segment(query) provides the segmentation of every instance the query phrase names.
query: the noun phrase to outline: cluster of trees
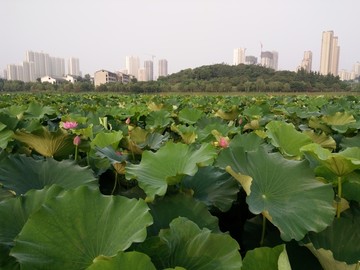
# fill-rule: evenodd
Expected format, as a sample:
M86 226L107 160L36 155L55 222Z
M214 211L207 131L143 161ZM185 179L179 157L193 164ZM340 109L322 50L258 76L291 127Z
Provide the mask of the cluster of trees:
M110 83L101 85L95 88L91 82L89 74L83 78L78 78L77 83L65 83L54 85L47 83L26 83L19 81L14 81L0 80L0 91L12 92L17 91L54 91L77 92L87 92L91 91L106 92L143 93L170 92L294 92L329 91L333 92L340 91L360 91L360 83L352 84L342 81L337 77L330 75L323 76L316 72L308 72L301 70L296 72L288 71L277 71L257 65L246 65L242 64L234 66L223 64L216 64L199 67L194 69L186 69L165 77L160 77L157 81L143 82L134 81L127 84L119 83Z

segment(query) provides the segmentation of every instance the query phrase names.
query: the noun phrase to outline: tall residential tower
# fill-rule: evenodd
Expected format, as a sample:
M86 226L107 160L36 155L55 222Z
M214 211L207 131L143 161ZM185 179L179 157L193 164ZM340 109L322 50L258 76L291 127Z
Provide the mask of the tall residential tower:
M246 49L244 48L236 48L235 50L234 48L233 57L233 65L245 64L245 55Z
M339 63L340 47L338 45L338 37L334 36L334 32L332 31L324 31L322 34L321 54L320 63L320 74L325 75L332 74L332 75L336 76L338 75Z

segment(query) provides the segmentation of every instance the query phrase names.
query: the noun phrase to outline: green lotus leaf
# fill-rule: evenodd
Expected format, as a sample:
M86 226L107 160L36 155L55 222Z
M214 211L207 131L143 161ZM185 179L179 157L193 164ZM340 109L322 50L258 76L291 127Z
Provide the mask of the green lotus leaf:
M116 269L133 270L157 270L153 264L150 259L150 257L145 254L136 251L130 252L124 252L120 251L115 257L109 257L101 256L95 259L94 263L85 270L112 270Z
M11 261L11 257L9 255L10 250L14 245L14 239L20 232L27 221L30 215L40 209L41 205L45 202L59 195L61 191L64 191L61 187L53 185L50 188L46 188L42 190L32 190L28 192L23 196L15 198L9 199L0 203L0 216L2 217L0 220L0 243L6 250L7 260Z
M91 169L79 166L74 161L68 160L59 161L49 158L45 160L34 160L33 158L24 156L17 155L13 156L9 156L0 163L0 181L6 189L13 190L17 195L24 194L31 189L42 189L48 185L56 184L66 189L76 188L81 185L96 185L96 180Z
M212 233L208 228L201 229L193 222L183 217L179 217L172 221L169 229L161 230L158 237L149 238L136 249L149 255L157 269L181 267L186 269L201 270L239 270L243 264L239 252L239 246L237 242L227 234Z
M174 268L167 268L163 270L187 270L185 268L181 267L176 267Z
M349 147L360 147L360 134L359 132L356 136L350 137L345 137L341 140L340 145L343 149L345 149Z
M27 110L27 106L25 105L20 105L22 106L16 105L11 105L13 106L6 107L1 109L0 111L7 115L11 117L11 118L22 119L23 117L24 112ZM0 122L2 117L0 115ZM15 127L14 125L13 128Z
M345 125L356 122L356 120L353 115L347 112L337 112L333 115L325 115L322 117L322 121L328 125L335 126L340 126Z
M233 203L237 198L237 194L239 191L239 187L237 183L233 177L225 171L219 168L209 166L202 168L201 167L198 171L194 176L186 176L182 181L183 187L192 190L194 198L204 203L209 207L216 207L223 212L225 212L229 210Z
M233 120L237 118L239 114L239 110L238 110L237 106L233 105L230 110L225 111L222 109L218 109L220 110L216 111L215 116L217 116L225 120Z
M13 192L2 187L2 185L0 185L0 202L9 198L11 198L15 197L15 194Z
M115 150L123 137L123 135L122 131L112 131L106 132L108 131L105 131L98 133L95 137L91 142L91 146L94 147L96 146L104 148L102 147L112 146Z
M55 109L49 106L44 106L40 104L37 104L33 102L31 103L30 103L27 110L26 109L24 116L25 114L27 118L33 118L40 119L44 117L46 115L44 114L51 115L55 113Z
M196 130L197 129L193 126L177 125L173 124L172 126L171 124L171 130L175 132L181 136L182 140L185 144L189 144L194 143L197 137Z
M344 182L342 186L342 196L348 200L354 200L358 202L360 202L360 175L359 171L355 171L346 176L346 180Z
M168 126L172 121L171 116L169 112L165 110L161 110L157 111L154 111L150 112L146 119L146 128L152 130L161 130Z
M64 192L62 196L57 197L47 203L31 216L16 239L10 255L15 257L24 269L85 269L93 263L100 256L114 257L119 251L125 251L132 243L145 241L146 235L146 227L153 223L146 203L142 200L130 199L119 196L102 196L99 191L85 186Z
M251 119L259 119L263 115L263 111L261 107L257 105L251 105L253 106L246 107L243 112L244 115L249 117Z
M246 151L250 151L258 149L260 146L260 145L264 143L264 140L256 134L254 133L247 133L243 134L239 134L234 137L230 142L230 146L233 147L241 147Z
M73 137L64 131L59 129L55 132L51 132L47 129L43 127L39 130L37 130L31 133L19 131L16 131L13 137L17 140L22 142L26 144L40 154L46 157L66 157L73 153L74 153Z
M137 144L141 144L145 142L146 140L146 138L149 133L150 132L139 127L135 127L135 128L131 130L130 136L131 140Z
M243 260L243 266L240 270L266 269L269 270L291 270L291 267L287 253L285 245L279 245L273 248L265 247L257 248L253 250L248 251L245 256Z
M263 213L280 231L282 239L286 241L293 239L298 240L302 239L308 231L313 231L317 232L323 230L332 222L335 212L333 205L333 201L334 193L331 185L321 183L315 177L312 170L306 161L301 161L287 160L278 153L267 153L262 146L256 151L245 152L241 147L229 147L221 152L217 160L216 165L222 168L226 168L243 186L248 195L246 201L249 206L250 211L255 214Z
M149 204L150 210L151 208L151 213L154 218L154 223L148 229L149 235L157 235L161 229L167 229L172 220L180 216L185 217L197 224L201 228L207 228L215 232L220 232L218 225L218 219L210 214L205 204L192 198L191 196L179 193L181 194L169 195L162 197L158 198L153 202Z
M326 148L331 150L335 150L337 146L336 143L336 142L331 136L327 135L323 132L321 134L317 134L312 130L305 130L303 133L307 135L312 141L314 143L316 143L320 145L321 147Z
M328 150L323 148L317 144L310 144L301 148L301 150L304 154L306 158L313 162L317 162L318 164L327 168L332 172L338 176L344 176L350 173L355 170L360 168L360 148L348 148L344 151L337 153L332 153Z
M344 262L349 265L358 264L360 251L360 230L360 208L358 204L352 204L351 207L342 214L341 218L336 218L331 225L323 231L318 233L309 233L304 242L316 256L318 254L311 249L311 243L316 252L317 250L323 249L331 252L335 261Z
M233 127L229 127L225 121L220 118L206 118L204 117L199 120L196 124L198 139L198 140L202 142L204 141L209 142L213 140L214 140L214 136L212 135L212 131L215 130L224 136L228 136L232 132L236 133L238 131L237 129Z
M186 107L180 111L178 115L180 122L182 122L188 124L194 124L204 115L203 111L194 108L190 108Z
M169 142L155 153L148 151L144 151L142 157L141 163L137 165L133 164L128 165L127 168L126 175L127 179L136 178L139 183L139 185L145 192L149 201L153 201L156 195L163 196L166 192L168 185L174 185L180 182L184 175L194 175L200 166L211 165L216 155L216 149L209 144L202 144L200 148L196 149L194 145L189 145L178 143Z
M10 130L6 129L6 125L0 122L0 149L5 149L7 146L9 141L11 140L14 133L12 130Z
M316 117L310 117L308 126L312 128L315 130L320 130L326 133L327 134L331 134L332 131L327 125L323 124L322 120Z
M284 122L278 121L270 121L266 126L267 132L266 132L271 141L274 146L279 148L282 153L287 156L294 157L299 157L303 155L300 151L300 148L305 145L312 143L311 139L306 135L296 130L293 124L289 124Z
M154 132L153 133L149 133L146 138L146 140L144 144L140 144L140 147L145 148L143 147L147 146L151 149L156 150L160 149L169 139L169 133L167 133L164 135Z
M310 243L309 243L305 245L317 258L322 267L322 269L327 270L357 270L359 263L357 264L353 264L349 265L344 262L336 260L330 250L326 250L322 248L318 249L314 248L314 246Z

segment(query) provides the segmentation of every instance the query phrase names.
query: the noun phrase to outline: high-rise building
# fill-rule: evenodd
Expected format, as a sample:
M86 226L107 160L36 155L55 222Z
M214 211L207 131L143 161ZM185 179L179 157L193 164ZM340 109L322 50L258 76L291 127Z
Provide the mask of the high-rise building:
M144 62L144 67L146 75L145 76L145 80L148 81L153 81L154 78L153 73L153 61L149 60L145 61Z
M233 57L233 65L245 64L245 55L246 49L244 48L236 48L235 50L234 48Z
M310 72L312 69L312 52L310 51L305 51L304 54L301 64L298 68L298 70L301 69L305 70L306 72Z
M29 62L25 61L22 63L23 69L23 81L26 82L32 82L36 81L36 78L34 73L35 67L34 62Z
M79 59L77 58L72 57L68 59L68 74L70 75L77 76L81 76L81 74L79 64Z
M334 36L334 32L332 31L324 31L322 34L321 54L320 63L320 74L325 75L332 74L332 75L336 76L338 75L339 63L340 47L338 45L338 37Z
M18 71L17 66L18 65L11 64L9 65L7 65L7 79L10 80L18 80L17 71Z
M246 56L245 59L245 64L250 65L256 65L257 63L257 57L253 56Z
M158 74L159 78L161 76L167 76L168 74L168 63L166 59L160 59L158 62Z
M138 76L138 81L146 81L146 72L145 68L141 68L138 70L138 74L137 78Z
M356 77L359 77L360 75L360 62L357 62L354 64L353 71Z
M278 68L278 52L274 51L270 52L271 51L263 51L265 52L261 52L261 65L268 68L273 68L271 69L277 70Z
M140 61L139 57L135 56L127 56L126 59L126 68L128 72L128 74L135 76L137 79L138 77L138 73L140 66Z

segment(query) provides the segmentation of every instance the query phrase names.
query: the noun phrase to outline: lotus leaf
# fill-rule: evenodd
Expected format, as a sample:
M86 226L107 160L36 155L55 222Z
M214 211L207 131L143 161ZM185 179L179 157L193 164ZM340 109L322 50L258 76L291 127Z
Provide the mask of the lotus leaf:
M180 267L190 270L239 270L243 264L239 252L239 244L227 234L212 233L209 229L205 228L201 230L195 223L183 217L179 217L172 221L169 229L161 230L158 237L149 238L136 249L148 254L151 258L157 269Z
M91 143L92 147L98 146L101 147L111 146L115 149L116 149L120 141L123 137L123 135L122 131L110 131L108 132L105 131L98 133L92 141Z
M26 144L40 154L46 157L66 157L74 152L73 137L64 131L59 129L55 132L51 132L44 127L39 130L37 130L31 133L19 131L16 131L13 137L17 140L22 142Z
M215 232L220 232L218 225L218 219L210 214L205 204L201 202L196 200L190 196L185 194L181 194L169 195L165 195L167 196L157 198L154 202L150 203L149 206L151 210L151 213L154 218L154 222L148 229L148 233L151 235L157 235L161 229L167 229L172 220L180 216L185 217L197 224L201 228L207 228Z
M153 111L148 114L146 121L146 128L152 130L162 130L168 126L172 121L171 116L169 112L165 110L161 110L157 111Z
M53 185L49 188L46 188L42 190L32 190L28 192L23 196L6 200L0 203L0 216L2 217L0 220L0 245L4 246L7 250L6 254L4 253L8 260L12 257L8 256L10 250L14 245L14 241L15 237L19 234L31 214L35 212L40 208L43 203L59 195L63 189L58 186Z
M17 195L24 194L31 189L41 189L48 185L56 184L66 189L76 188L81 185L95 185L96 178L94 177L93 173L89 168L81 167L73 161L69 160L57 161L53 159L49 158L45 160L36 160L30 157L15 155L16 156L10 155L0 163L0 181L6 189L13 190Z
M46 115L44 114L51 115L55 113L55 109L49 106L42 106L41 104L37 104L33 102L31 103L30 103L26 111L25 112L26 117L29 118L41 119L42 118Z
M194 108L190 108L186 107L179 112L178 116L180 121L187 124L193 124L197 122L204 114L203 111Z
M0 122L0 149L5 149L7 147L8 143L12 138L13 134L14 134L12 130L10 130L6 129L6 125Z
M15 245L10 254L16 258L24 269L85 269L92 264L94 260L100 256L114 256L120 251L124 251L134 242L143 242L146 237L146 229L153 221L146 203L142 200L129 199L121 196L102 196L99 191L84 186L64 192L62 196L57 197L46 203L41 209L34 213L25 225L15 241Z
M337 153L332 153L328 150L323 148L317 144L310 144L301 148L301 150L304 154L306 158L313 162L317 162L318 164L326 167L335 174L340 177L348 174L355 170L360 168L360 148L355 147L353 148L348 148L344 151Z
M323 132L321 134L317 134L312 130L305 130L303 133L307 135L313 142L319 144L321 147L326 148L331 150L335 150L337 146L336 143L336 142L331 136L327 135Z
M278 147L283 154L290 157L298 157L303 155L300 151L300 148L305 145L312 143L311 139L306 135L296 130L293 124L288 124L284 122L278 121L271 121L266 125L267 133L268 137L271 139L271 143L276 147Z
M233 177L225 171L219 168L208 166L199 169L197 173L193 176L186 176L182 181L183 187L192 190L194 198L204 203L209 207L216 207L223 212L225 212L229 210L232 204L237 198L237 193L239 192L239 188L237 183Z
M278 270L291 270L291 268L286 249L285 245L279 245L273 248L263 247L254 249L247 252L245 257L243 260L243 266L240 270L253 270L257 269Z
M184 175L194 175L197 171L199 167L209 165L212 163L216 155L216 149L209 144L202 144L200 148L196 149L195 145L189 145L169 142L155 153L148 151L143 152L141 163L137 165L135 164L131 164L127 166L127 172L126 176L128 179L133 178L137 179L141 188L145 191L149 201L153 201L156 195L163 196L166 192L168 185L174 185L180 182Z
M148 256L142 253L138 252L124 252L120 251L115 257L109 257L101 256L95 259L94 263L85 270L112 270L116 269L133 270L157 270L153 264Z
M306 161L300 161L288 160L284 158L278 153L267 153L262 146L256 151L245 152L241 147L229 147L221 152L217 160L216 165L220 167L225 168L241 183L248 195L246 202L248 203L250 211L255 214L263 213L280 231L282 240L288 241L292 239L299 240L303 238L308 231L313 231L317 232L326 228L333 221L335 210L332 205L334 195L332 186L318 181Z
M359 242L360 244L360 209L359 204L355 203L347 210L342 214L341 218L335 219L331 225L320 233L309 233L304 243L312 243L312 244L316 250L323 249L331 251L335 260L343 262L350 265L355 264L359 261L360 247Z

